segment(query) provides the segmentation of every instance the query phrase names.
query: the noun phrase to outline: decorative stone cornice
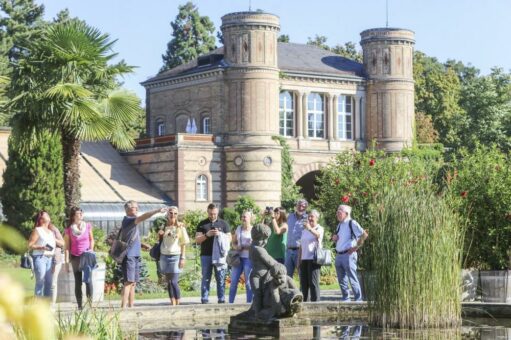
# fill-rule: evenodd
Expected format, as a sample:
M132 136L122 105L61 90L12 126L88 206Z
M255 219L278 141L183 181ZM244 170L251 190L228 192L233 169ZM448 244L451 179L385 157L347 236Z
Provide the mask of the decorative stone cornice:
M365 79L361 77L348 75L344 76L336 76L324 74L317 74L296 72L284 71L286 76L285 79L288 80L301 81L305 81L317 83L330 84L338 84L342 85L351 84L361 84L365 82Z
M249 26L253 29L256 25L261 29L273 29L280 30L279 17L270 13L258 12L236 12L225 15L221 18L222 22L221 29L222 31L228 28L234 27L245 26Z
M200 80L202 79L215 77L223 75L224 68L219 68L215 69L202 72L199 72L182 76L171 77L169 78L151 81L142 83L143 86L147 89L155 88L188 82Z

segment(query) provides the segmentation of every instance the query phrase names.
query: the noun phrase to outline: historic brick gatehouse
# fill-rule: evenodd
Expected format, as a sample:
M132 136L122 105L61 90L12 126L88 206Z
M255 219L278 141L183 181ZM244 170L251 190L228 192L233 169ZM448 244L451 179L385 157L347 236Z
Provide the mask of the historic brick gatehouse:
M361 64L313 46L290 43L278 43L279 18L272 14L257 12L240 12L224 15L221 28L225 46L191 62L161 73L142 83L147 93L147 129L149 138L139 140L135 151L124 154L127 160L151 182L173 199L183 209L203 209L211 200L223 206L234 204L239 195L249 194L262 206L279 204L281 185L281 147L271 136L280 135L286 138L294 159L294 180L305 187L310 186L315 175L338 151L354 149L363 150L373 139L381 149L395 151L411 144L414 118L414 84L412 68L414 33L406 29L386 28L369 29L360 33L364 60Z

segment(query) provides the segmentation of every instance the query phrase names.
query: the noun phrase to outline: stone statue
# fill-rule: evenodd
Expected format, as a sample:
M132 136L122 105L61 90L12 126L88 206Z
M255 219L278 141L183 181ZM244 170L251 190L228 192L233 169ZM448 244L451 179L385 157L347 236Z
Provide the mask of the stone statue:
M300 311L303 296L291 278L287 276L285 266L273 259L264 248L272 230L266 224L258 224L251 229L252 243L249 250L249 256L253 266L250 275L250 281L253 293L253 301L250 310L246 312L248 315L264 320L270 320L278 318L291 316Z

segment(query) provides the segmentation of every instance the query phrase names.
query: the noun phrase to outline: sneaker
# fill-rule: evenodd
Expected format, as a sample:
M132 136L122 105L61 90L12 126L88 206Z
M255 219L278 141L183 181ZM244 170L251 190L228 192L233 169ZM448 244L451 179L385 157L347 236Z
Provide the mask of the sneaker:
M218 301L219 304L225 304L225 301Z

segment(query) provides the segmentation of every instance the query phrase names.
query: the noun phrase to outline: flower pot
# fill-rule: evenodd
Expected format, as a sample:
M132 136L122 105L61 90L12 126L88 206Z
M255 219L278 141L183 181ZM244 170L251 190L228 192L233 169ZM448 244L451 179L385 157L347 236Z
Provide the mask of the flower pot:
M507 303L511 303L511 289L510 270L492 270L486 271L480 270L480 280L481 286L482 302Z
M57 302L76 302L76 299L74 291L74 286L75 282L73 272L67 272L64 267L59 273L57 289ZM105 263L98 263L98 267L92 271L93 293L93 302L98 302L103 301L104 297L105 275L106 266ZM83 302L87 301L86 300L86 291L85 286L86 285L82 284L82 290Z

